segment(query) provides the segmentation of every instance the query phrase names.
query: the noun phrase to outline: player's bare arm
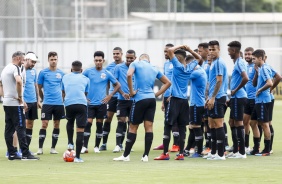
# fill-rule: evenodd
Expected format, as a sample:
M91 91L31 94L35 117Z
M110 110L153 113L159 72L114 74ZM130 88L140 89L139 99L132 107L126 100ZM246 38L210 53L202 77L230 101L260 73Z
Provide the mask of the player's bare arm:
M243 87L244 87L246 83L247 83L249 79L246 72L242 72L241 74L242 80L240 84L236 87L237 88L231 91L231 96L232 96Z
M257 90L256 96L257 96L263 91L264 91L273 86L273 83L271 79L268 79L263 87Z
M161 88L155 95L157 97L162 94L171 86L171 82L170 81L167 77L163 75L160 79L160 80L163 84Z

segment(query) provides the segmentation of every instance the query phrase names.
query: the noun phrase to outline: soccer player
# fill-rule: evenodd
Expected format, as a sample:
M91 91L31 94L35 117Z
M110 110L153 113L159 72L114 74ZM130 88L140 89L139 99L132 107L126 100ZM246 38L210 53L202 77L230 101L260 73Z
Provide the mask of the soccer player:
M26 128L24 112L24 105L26 106L22 96L23 94L23 80L22 80L20 67L24 58L24 53L17 51L12 56L12 62L6 66L3 70L1 74L0 88L1 96L3 96L3 105L5 113L5 139L9 155L8 158L10 160L39 160L39 158L32 155L29 150L29 147L26 141ZM13 145L13 135L16 131L20 148L22 152L22 157L18 156L16 152L17 152Z
M259 68L256 72L253 80L253 84L256 88L255 109L251 117L251 124L253 131L254 137L257 139L254 139L254 147L251 153L252 155L261 156L270 156L270 149L271 135L269 126L270 116L271 100L270 89L273 85L271 74L271 70L269 66L265 64L264 60L265 54L264 50L258 49L252 53L254 63ZM258 122L261 125L264 133L264 148L259 154L259 141L260 133L257 126Z
M86 124L87 120L87 100L86 96L89 91L90 83L89 78L81 74L82 70L82 63L79 61L73 61L72 66L71 73L64 76L62 80L62 91L66 112L67 125L66 125L68 140L68 149L73 150L74 148L73 138L74 130L74 122L76 119L76 156L74 161L79 163L84 162L80 157L80 153L83 145L84 132L84 128Z
M110 132L112 119L117 110L118 97L118 93L115 93L110 100L107 105L107 114L103 127L103 143L100 148L100 151L104 151L107 150L107 145L108 137ZM121 63L123 63L122 57L123 53L121 48L119 47L115 47L113 50L113 56L114 62L111 63L105 68L114 75L114 71L116 66ZM113 92L114 88L112 84L111 86L110 84L109 93Z
M107 70L103 68L103 63L105 62L104 57L104 53L101 51L96 51L94 54L94 62L95 66L85 70L82 74L90 79L90 88L87 97L90 101L88 105L88 117L84 132L84 145L80 153L88 153L88 144L91 132L91 128L94 118L96 118L96 137L94 149L94 153L99 153L99 147L101 139L103 135L103 120L106 116L107 110L106 104L110 101L113 95L118 91L120 87L120 83L116 80L112 73ZM110 94L106 95L107 86L110 81L114 86L114 90Z
M163 153L158 157L155 158L155 160L169 160L170 158L168 152L168 148L170 140L170 132L174 123L178 123L179 133L179 153L175 160L185 160L183 155L185 139L186 125L189 119L189 113L187 116L187 112L189 112L189 107L188 103L187 94L188 83L191 74L195 67L198 67L198 61L195 60L187 64L185 60L186 55L186 51L190 52L196 59L202 61L201 56L185 45L179 45L181 46L176 46L168 49L168 55L173 66L172 88L171 93L171 98L167 108L165 128L163 141L164 147Z
M26 136L27 144L30 145L30 141L31 143L34 121L36 119L38 119L38 113L37 109L42 107L41 106L37 83L37 75L36 71L34 67L38 60L36 55L32 52L28 52L25 56L25 62L24 64L26 76L26 81L24 89L24 100L26 103L28 108L26 112L25 111L26 123Z
M137 134L137 130L140 124L144 121L145 135L145 148L144 153L141 160L148 163L148 157L151 146L153 139L153 126L154 118L156 107L156 101L155 97L157 97L165 92L169 88L171 84L168 78L150 64L150 60L148 54L142 54L139 59L139 61L132 62L127 73L127 80L130 93L134 100L131 110L130 115L130 122L125 149L125 150L122 156L112 159L115 161L130 161L130 157L129 155L132 147L135 142ZM154 83L156 78L157 78L164 84L159 91L155 94L153 90ZM132 78L134 74L134 81L135 91L133 88L133 83Z
M245 134L245 150L247 154L249 154L251 150L249 146L249 141L250 127L250 123L251 115L254 109L255 103L256 88L254 87L252 82L255 74L255 66L252 59L252 54L254 50L252 47L247 47L244 51L245 60L247 63L247 69L248 81L245 86L247 97L248 98L244 109L244 114L243 119Z
M50 154L59 154L55 149L59 136L60 130L59 128L60 124L60 120L65 117L64 107L62 97L62 92L61 88L62 78L64 76L64 72L57 68L58 58L58 54L52 51L48 53L48 57L49 67L44 69L40 71L38 78L38 85L39 95L43 102L41 114L42 126L39 132L39 148L37 153L38 155L43 154L43 145L45 140L46 134L46 130L48 126L49 120L52 120L53 115L54 127L52 137L52 143L51 147Z
M228 79L226 66L224 62L220 57L220 49L219 42L215 40L209 42L209 53L213 61L210 67L209 76L209 94L207 102L206 100L206 105L208 109L209 118L208 119L211 130L211 153L204 157L210 160L225 160L224 151L224 144L225 134L223 126L224 119L224 115L226 99L227 92L226 91L227 87L226 84ZM216 150L218 150L218 154L216 154Z
M231 109L230 114L229 124L231 128L232 134L233 148L233 152L229 153L226 157L231 158L246 158L245 147L245 141L244 137L245 137L243 121L244 107L246 103L247 99L247 94L244 88L245 85L248 81L248 77L246 72L247 68L246 67L245 62L240 56L241 43L237 41L233 41L228 44L228 52L230 56L234 63L234 68L231 76L230 87L231 91L230 108ZM238 148L238 141L239 143L239 151Z
M122 147L122 142L126 132L127 123L126 120L129 116L130 110L133 102L129 95L129 90L127 82L127 72L131 63L136 59L136 54L134 50L128 50L126 53L126 62L124 63L118 64L115 68L114 75L121 85L121 88L119 89L118 98L117 109L117 113L118 123L116 131L116 146L113 151L115 153L120 152Z
M166 60L164 64L164 74L171 82L173 67L173 65L170 61L169 63L168 49L174 46L173 44L166 44L164 51L164 55ZM179 139L179 133L178 128L176 123L172 128L173 141L173 145L170 151L173 152L177 152L179 151L179 147L178 143ZM163 113L164 111L164 116L165 116L171 93L171 87L167 89L163 95L162 108L161 106ZM163 150L163 144L160 145L154 148L154 150ZM164 123L165 125L165 122Z

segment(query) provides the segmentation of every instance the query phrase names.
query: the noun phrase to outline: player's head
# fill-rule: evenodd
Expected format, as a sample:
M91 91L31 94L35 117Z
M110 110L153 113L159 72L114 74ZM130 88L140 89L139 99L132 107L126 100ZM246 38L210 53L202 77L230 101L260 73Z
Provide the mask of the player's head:
M220 46L218 41L217 40L213 40L209 42L209 47L208 45L210 57L213 59L211 60L213 60L219 57L220 51Z
M96 51L94 54L94 61L96 68L96 69L101 70L103 68L103 64L105 60L104 59L104 52L100 51Z
M35 53L30 51L28 52L27 52L24 58L25 60L25 68L28 69L32 69L34 67L38 60L38 58L35 54Z
M167 53L169 48L174 47L174 45L170 43L169 43L165 45L164 51L165 59L168 59L166 60L170 59Z
M202 44L201 42L198 46L198 53L205 61L209 52L208 47L209 46L208 43L204 42Z
M185 59L185 61L187 64L194 60L195 58L191 55L187 55Z
M148 54L144 53L140 55L139 60L142 61L140 60L145 60L149 62L150 62L150 58Z
M185 62L186 55L186 51L182 49L179 49L174 52L174 53L178 60L183 64L183 62Z
M114 61L119 62L123 61L122 60L122 54L123 56L122 49L119 47L115 47L113 50L113 57Z
M244 56L245 60L249 63L252 63L253 62L252 59L252 54L254 51L255 50L251 47L247 47L244 51Z
M228 52L232 60L233 59L238 59L236 58L240 56L241 44L239 41L233 41L229 43L228 46Z
M126 53L126 65L129 66L136 58L136 54L134 50L128 50Z
M192 50L197 53L199 53L199 50L197 49Z
M82 72L82 63L80 61L76 60L77 61L72 62L72 67L71 72Z
M19 66L21 66L24 61L24 53L20 51L16 51L18 52L13 53L12 58L13 63Z
M58 56L57 52L52 51L48 53L48 58L49 66L53 68L55 68L57 65L58 60Z
M254 63L259 67L262 65L263 65L265 58L265 51L261 49L259 49L255 50L252 54L252 58Z

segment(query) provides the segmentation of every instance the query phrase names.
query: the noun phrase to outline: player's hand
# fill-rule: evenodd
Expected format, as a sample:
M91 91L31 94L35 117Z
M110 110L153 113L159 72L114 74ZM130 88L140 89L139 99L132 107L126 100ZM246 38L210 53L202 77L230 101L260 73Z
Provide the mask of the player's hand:
M122 94L122 95L125 99L126 100L130 100L130 95L126 93Z
M231 96L234 96L235 95L237 91L235 90L231 90Z
M103 104L107 104L110 100L112 96L113 95L107 95L102 101Z
M207 104L208 109L210 110L214 108L215 98L216 97L212 97L211 100L210 98Z
M23 102L22 96L19 97L14 99L18 100L18 101L20 105L24 103Z
M28 111L28 107L26 103L24 101L24 112L27 112Z
M209 107L207 105L209 101L209 99L207 99L205 103L204 108L207 109Z
M42 107L42 105L40 101L38 101L37 104L37 108L41 109Z
M165 110L165 107L163 101L162 103L161 109L164 113Z
M258 96L261 92L261 90L259 88L257 92L256 91L256 96Z
M171 96L169 96L166 101L169 102L170 102L171 98Z
M183 45L183 49L187 51L191 50L190 49L190 47L186 45Z
M130 92L130 97L132 97L136 95L138 91L139 90L134 90L136 91Z

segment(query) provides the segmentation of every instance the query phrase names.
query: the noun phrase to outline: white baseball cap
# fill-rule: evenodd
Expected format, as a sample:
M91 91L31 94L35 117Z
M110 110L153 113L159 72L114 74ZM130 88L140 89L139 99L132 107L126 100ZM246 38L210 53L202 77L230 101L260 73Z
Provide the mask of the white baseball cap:
M29 53L25 55L24 59L30 59L30 60L38 62L38 60L37 56L33 53Z

